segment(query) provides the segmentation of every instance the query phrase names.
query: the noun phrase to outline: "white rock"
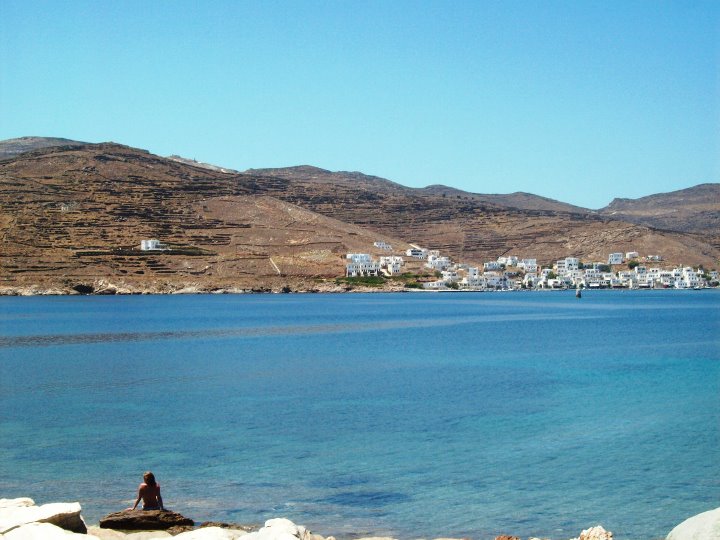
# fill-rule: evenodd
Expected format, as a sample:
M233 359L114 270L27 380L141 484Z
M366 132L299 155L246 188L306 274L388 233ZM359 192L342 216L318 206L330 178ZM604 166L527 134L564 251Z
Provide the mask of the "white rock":
M572 540L612 540L613 533L605 530L602 526L598 525L589 529L583 530L578 538Z
M152 531L140 531L126 534L125 540L151 540L168 538L172 538L172 535L166 531L158 530Z
M720 540L720 507L694 516L684 521L675 527L667 536L667 540Z
M73 503L53 503L40 506L17 506L0 508L0 534L4 534L15 528L25 524L36 522L49 523L70 531L84 532L87 530L84 522L80 514L81 508L79 502Z
M38 523L34 522L19 526L1 536L3 540L99 540L96 536L71 532L49 523Z
M243 536L243 540L310 540L311 534L305 527L296 525L291 521L285 518L274 518L265 522L265 526L258 531L247 534Z
M88 526L88 533L97 537L101 540L124 540L128 536L124 533L111 529L105 529L98 526Z
M185 532L175 536L176 539L189 540L235 540L248 534L246 531L240 530L217 527L206 527L186 532Z
M35 506L35 502L31 498L23 497L24 498L6 499L4 498L0 499L0 509L7 508L27 507L31 506Z

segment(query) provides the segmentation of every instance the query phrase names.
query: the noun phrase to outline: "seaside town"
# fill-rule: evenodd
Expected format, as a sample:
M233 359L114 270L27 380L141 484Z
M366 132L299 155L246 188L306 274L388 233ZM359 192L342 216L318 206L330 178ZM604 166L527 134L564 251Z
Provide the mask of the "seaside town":
M585 288L590 289L669 289L699 289L718 286L720 277L717 270L708 271L702 268L683 267L663 268L661 255L641 255L637 252L615 252L609 254L607 260L586 262L572 256L558 260L550 266L543 267L534 259L515 256L502 256L492 261L483 262L482 267L455 262L450 257L441 255L440 251L426 249L412 245L403 256L393 254L374 258L370 253L347 253L346 277L353 278L363 277L398 276L406 272L406 259L422 262L422 267L428 272L428 276L417 280L418 285L427 290L457 290L490 291ZM392 246L383 241L376 241L373 247L392 253Z

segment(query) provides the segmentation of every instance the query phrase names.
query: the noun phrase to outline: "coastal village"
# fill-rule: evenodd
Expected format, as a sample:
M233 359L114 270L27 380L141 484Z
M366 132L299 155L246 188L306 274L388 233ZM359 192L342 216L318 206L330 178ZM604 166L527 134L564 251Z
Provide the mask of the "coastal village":
M484 262L482 267L457 262L435 250L426 249L413 245L401 255L395 254L391 245L381 241L375 241L374 249L389 252L376 258L369 253L347 253L346 278L394 277L407 273L407 261L422 262L421 266L426 272L426 277L417 279L417 283L425 290L449 290L492 291L584 288L589 289L669 289L698 289L718 286L719 274L717 270L708 271L702 268L685 267L663 268L661 255L641 255L637 252L615 252L608 255L607 260L587 262L571 256L558 260L550 266L541 266L536 259L516 256L501 256L495 260Z

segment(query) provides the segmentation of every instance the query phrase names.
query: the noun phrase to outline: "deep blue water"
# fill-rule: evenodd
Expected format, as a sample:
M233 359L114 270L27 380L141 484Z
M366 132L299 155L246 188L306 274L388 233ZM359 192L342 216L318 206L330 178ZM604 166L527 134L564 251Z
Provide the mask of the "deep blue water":
M259 523L283 515L324 535L389 534L404 538L463 535L482 540L502 533L567 539L598 522L620 539L662 539L673 526L689 516L720 505L720 291L598 291L575 300L573 293L494 293L0 298L0 497L31 496L39 503L80 500L87 522L131 504L143 470L153 470L161 483L166 505L195 519Z

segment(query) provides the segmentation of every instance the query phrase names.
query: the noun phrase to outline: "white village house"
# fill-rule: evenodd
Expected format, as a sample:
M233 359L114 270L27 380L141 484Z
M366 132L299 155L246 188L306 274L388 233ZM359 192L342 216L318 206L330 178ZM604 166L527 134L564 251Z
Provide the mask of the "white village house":
M157 239L149 239L147 240L141 240L141 244L140 249L143 251L148 251L163 250L167 247Z
M358 253L350 253L346 255L346 259L350 261L346 266L346 277L371 276L378 276L380 269L380 265L378 262L374 262L370 254Z

